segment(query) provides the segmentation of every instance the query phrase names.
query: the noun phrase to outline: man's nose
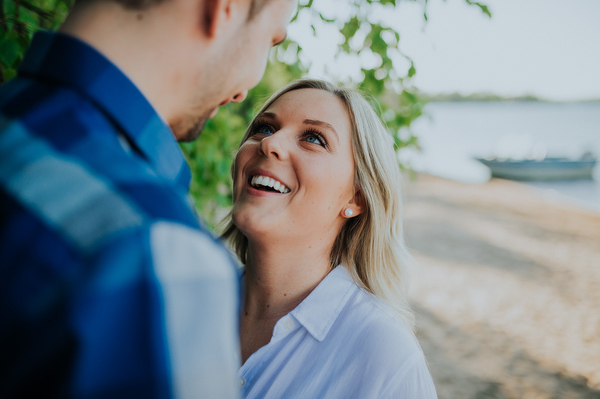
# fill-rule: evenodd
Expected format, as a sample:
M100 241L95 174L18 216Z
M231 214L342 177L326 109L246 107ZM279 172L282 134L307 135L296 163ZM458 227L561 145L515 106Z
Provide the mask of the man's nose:
M230 102L234 102L238 103L244 100L247 96L248 91L242 91L244 92L240 92L225 100L220 103L219 106L223 106L229 103Z
M238 103L243 101L247 96L248 91L244 91L234 95L231 99L231 102L235 102Z

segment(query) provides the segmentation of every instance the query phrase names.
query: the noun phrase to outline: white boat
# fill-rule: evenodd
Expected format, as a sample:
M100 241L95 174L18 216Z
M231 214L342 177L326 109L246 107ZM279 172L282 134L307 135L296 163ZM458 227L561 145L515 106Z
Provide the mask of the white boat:
M539 160L531 159L503 159L494 157L490 158L475 158L486 166L490 169L492 176L497 177L515 180L562 180L585 179L591 179L593 170L597 162L597 158L590 154L586 154L579 159L575 159L560 157L547 157Z

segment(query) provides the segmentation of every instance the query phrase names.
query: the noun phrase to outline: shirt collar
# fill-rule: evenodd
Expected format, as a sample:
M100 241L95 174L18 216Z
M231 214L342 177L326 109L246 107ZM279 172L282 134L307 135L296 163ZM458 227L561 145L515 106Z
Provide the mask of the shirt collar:
M144 96L129 78L104 56L87 44L73 37L61 33L40 32L36 33L19 69L20 75L69 86L95 103L105 114L128 138L151 165L157 174L182 186L188 191L191 174L180 148L171 130L164 122Z
M321 282L291 313L316 340L321 341L327 336L329 331L353 293L358 289L345 267L339 265L326 276Z

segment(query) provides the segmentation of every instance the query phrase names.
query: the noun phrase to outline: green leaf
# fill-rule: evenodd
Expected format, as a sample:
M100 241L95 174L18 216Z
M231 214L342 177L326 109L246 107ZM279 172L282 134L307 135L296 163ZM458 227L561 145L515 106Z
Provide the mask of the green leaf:
M480 8L482 12L488 16L490 19L492 16L488 6L478 2L475 2L471 0L465 0L468 4L473 5L474 5Z
M323 13L319 13L319 16L321 20L327 23L333 23L337 20L333 19L328 19L321 14Z
M15 77L17 73L17 70L13 68L5 68L3 65L2 68L2 76L5 82Z
M12 67L15 62L20 58L20 52L21 50L17 42L8 38L3 38L0 42L0 60L4 67ZM7 80L5 76L5 81Z
M413 62L411 62L411 65L407 73L408 78L409 77L413 77L416 73L416 69Z
M359 21L357 17L356 16L351 18L348 22L346 22L340 32L345 38L346 42L354 36L360 27Z

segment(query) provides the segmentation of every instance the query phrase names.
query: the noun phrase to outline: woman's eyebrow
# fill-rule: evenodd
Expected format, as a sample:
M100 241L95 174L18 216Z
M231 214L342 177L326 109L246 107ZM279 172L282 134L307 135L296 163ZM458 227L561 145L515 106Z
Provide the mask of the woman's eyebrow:
M328 123L323 121L308 119L306 119L302 122L305 124L313 125L325 128L333 132L338 140L339 142L339 137L336 131L331 124Z
M257 119L261 117L266 117L272 119L277 120L277 115L271 112L264 112L256 117L255 119Z

